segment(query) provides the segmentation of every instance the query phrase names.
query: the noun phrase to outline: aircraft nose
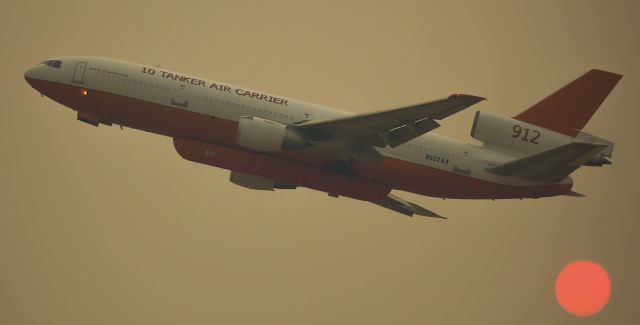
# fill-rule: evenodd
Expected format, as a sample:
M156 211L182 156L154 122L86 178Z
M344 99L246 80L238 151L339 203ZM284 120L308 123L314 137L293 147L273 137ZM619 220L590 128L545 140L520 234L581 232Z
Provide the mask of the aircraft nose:
M40 67L36 66L25 71L24 76L25 80L32 86L33 86L33 82L37 75L38 75L37 71L39 68Z

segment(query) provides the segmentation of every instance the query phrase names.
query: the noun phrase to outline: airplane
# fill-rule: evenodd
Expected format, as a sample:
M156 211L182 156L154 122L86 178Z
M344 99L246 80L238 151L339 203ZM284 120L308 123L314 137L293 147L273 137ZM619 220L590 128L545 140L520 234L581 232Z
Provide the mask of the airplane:
M384 111L356 114L216 81L209 80L153 66L106 58L83 56L69 56L48 59L27 70L24 75L28 84L43 95L77 112L77 120L96 126L114 124L171 137L176 150L183 159L229 170L231 183L251 189L270 191L304 187L324 192L333 197L341 196L373 203L408 216L444 217L419 205L406 201L390 192L398 190L444 199L516 199L548 197L561 195L582 196L572 191L573 181L569 175L582 166L601 166L611 164L614 143L583 131L585 125L623 76L594 68L513 118L485 111L476 111L470 135L481 142L481 146L438 135L432 131L438 128L442 120L485 99L465 94L454 94L444 98Z

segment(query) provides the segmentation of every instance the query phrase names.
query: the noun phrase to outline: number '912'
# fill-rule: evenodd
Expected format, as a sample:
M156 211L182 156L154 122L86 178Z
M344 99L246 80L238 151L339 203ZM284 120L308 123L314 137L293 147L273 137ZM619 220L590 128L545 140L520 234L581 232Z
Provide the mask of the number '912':
M539 144L538 139L540 138L541 134L538 130L531 130L528 128L523 128L522 126L518 125L513 125L512 130L513 131L512 136L514 138L519 138L524 141L527 141L534 144Z

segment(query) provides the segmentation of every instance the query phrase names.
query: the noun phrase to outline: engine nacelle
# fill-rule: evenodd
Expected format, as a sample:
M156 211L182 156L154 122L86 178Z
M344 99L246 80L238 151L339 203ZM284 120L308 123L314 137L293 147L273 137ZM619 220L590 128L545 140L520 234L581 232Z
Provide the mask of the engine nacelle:
M493 113L478 111L476 113L471 132L471 136L496 150L506 149L526 154L533 154L555 148L573 142L582 142L607 145L607 147L601 152L585 163L588 166L600 166L612 163L606 158L612 158L614 143L605 139L580 131L575 138L567 135L563 134L535 125L504 116Z
M471 132L471 136L487 145L497 148L502 148L526 154L531 154L547 150L567 144L575 140L574 138L557 132L501 115L489 112L477 111L476 113Z
M284 124L269 120L251 116L242 116L239 120L237 135L237 143L248 148L260 151L281 151L285 149L301 148L307 146L307 141Z

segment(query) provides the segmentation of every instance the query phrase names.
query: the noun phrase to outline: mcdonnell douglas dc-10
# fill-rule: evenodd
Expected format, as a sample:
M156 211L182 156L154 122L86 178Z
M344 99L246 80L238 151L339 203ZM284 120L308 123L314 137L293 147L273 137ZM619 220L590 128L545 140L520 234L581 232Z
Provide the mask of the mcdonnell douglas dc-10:
M483 143L481 147L434 134L443 119L485 99L471 95L455 94L443 99L384 111L356 115L338 110L215 81L207 80L151 66L104 58L78 56L48 59L25 72L25 79L38 92L76 111L78 120L95 126L115 124L171 137L178 153L187 160L230 170L230 182L255 190L311 188L335 197L342 196L370 202L407 215L441 216L416 204L408 202L390 193L394 189L440 198L473 199L535 198L562 195L580 195L572 191L573 182L569 175L581 166L599 166L610 164L614 143L582 131L585 125L623 76L600 70L591 70L541 101L512 118L477 110L471 129L471 136Z

